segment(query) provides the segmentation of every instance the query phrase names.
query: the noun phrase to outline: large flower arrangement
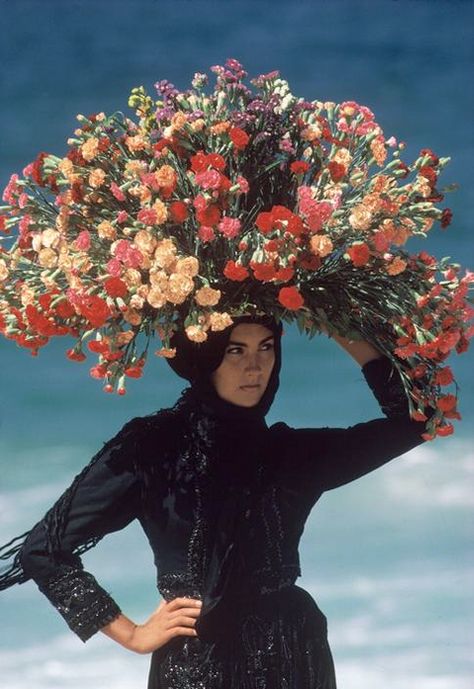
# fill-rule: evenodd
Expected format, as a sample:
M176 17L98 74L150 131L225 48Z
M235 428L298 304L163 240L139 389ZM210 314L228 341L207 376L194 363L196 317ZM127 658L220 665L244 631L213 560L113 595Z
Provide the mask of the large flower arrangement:
M232 323L232 317L244 313L270 313L286 322L297 321L300 330L312 335L320 330L368 340L391 359L402 375L413 418L424 420L427 406L437 410L427 423L426 438L452 433L452 425L445 420L459 417L456 391L447 393L445 386L454 383L450 367L442 365L451 351L464 352L468 345L470 311L467 302L469 274L461 276L460 267L422 252L412 256L402 248L411 236L426 236L436 220L444 228L451 222L451 210L437 208L444 195L436 187L439 174L448 161L425 148L411 165L401 161L403 144L385 136L370 109L351 101L339 104L297 99L277 71L252 79L255 94L242 82L247 75L238 61L229 58L223 66L210 67L217 76L214 92L206 95L207 75L196 72L191 89L181 93L167 80L155 84L161 100L154 102L142 87L133 89L129 102L139 121L134 121L120 112L76 117L81 125L68 140L69 150L63 158L43 152L23 170L23 177L13 174L4 192L0 218L3 245L0 249L0 332L34 354L54 336L72 335L77 341L66 353L71 360L84 361L86 348L99 356L89 374L104 382L104 391L125 393L125 377L141 377L152 337L157 333L162 344L155 354L171 358L170 335L182 327L197 344Z

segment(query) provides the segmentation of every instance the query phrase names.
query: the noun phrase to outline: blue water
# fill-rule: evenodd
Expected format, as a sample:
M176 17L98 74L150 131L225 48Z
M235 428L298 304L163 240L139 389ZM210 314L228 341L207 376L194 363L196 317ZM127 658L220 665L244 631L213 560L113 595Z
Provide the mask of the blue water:
M473 3L425 1L270 2L226 1L47 1L0 0L0 187L42 150L63 154L79 113L124 110L130 88L142 84L151 90L155 81L166 78L184 90L194 74L235 56L252 76L277 68L298 97L326 100L354 99L372 108L385 132L407 142L407 159L426 146L453 158L444 175L445 184L457 181L461 188L449 197L455 220L448 230L433 229L427 248L438 256L448 255L467 266L473 266L472 226L473 91L469 76L473 66ZM298 583L310 591L327 616L340 689L468 689L472 684L473 571L472 546L473 411L472 355L466 354L451 361L461 387L462 420L453 437L423 446L357 482L326 494L310 516L301 545L303 576ZM127 419L172 404L182 386L163 361L151 357L143 380L130 382L126 397L108 396L86 372L90 364L74 364L64 357L69 340L51 343L35 359L9 342L0 340L0 544L36 522L88 459ZM70 631L32 582L5 592L0 598L0 675L3 689L138 689L146 685L148 658L133 655L99 634L83 646ZM308 341L289 328L284 340L284 365L280 393L267 421L283 420L296 426L345 426L380 415L355 363L323 336ZM143 621L158 604L151 556L141 530L134 526L108 537L83 560L131 618ZM125 547L131 557L119 556Z

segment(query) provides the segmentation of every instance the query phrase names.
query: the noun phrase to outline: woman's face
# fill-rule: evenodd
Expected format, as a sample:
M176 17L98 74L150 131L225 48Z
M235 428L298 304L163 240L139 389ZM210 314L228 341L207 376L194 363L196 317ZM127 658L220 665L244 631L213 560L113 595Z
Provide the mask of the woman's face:
M223 399L239 406L248 407L254 406L259 402L265 391L275 362L274 336L271 330L260 324L242 323L233 328L221 364L211 375L211 379L218 395Z

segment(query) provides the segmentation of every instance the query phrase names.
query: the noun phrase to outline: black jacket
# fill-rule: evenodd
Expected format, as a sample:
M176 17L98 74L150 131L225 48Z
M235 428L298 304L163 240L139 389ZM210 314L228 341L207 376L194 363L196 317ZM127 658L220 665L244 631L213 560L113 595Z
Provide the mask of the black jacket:
M247 430L244 445L240 428L220 423L187 390L173 408L131 420L102 448L48 514L31 531L19 555L26 578L32 578L83 642L121 613L117 603L82 566L79 554L106 534L121 529L135 519L140 520L154 554L159 592L167 600L182 595L202 598L204 605L196 628L199 634L211 633L213 616L237 589L251 588L257 592L273 591L294 582L300 574L298 546L309 513L323 492L351 482L422 443L423 424L409 420L406 399L398 376L386 358L369 362L362 370L386 417L344 428L291 428L281 422L267 428L265 422Z

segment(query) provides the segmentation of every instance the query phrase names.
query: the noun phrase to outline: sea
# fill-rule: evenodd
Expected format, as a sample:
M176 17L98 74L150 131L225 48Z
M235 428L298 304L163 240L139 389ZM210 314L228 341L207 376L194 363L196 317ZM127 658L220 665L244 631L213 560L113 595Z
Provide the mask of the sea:
M207 72L213 85L212 65L222 65L229 56L240 61L251 77L278 69L296 96L312 100L355 100L372 108L384 132L406 142L405 160L412 160L423 147L452 158L443 175L445 185L459 185L447 198L455 217L446 231L434 226L427 240L407 245L416 252L421 248L473 268L472 220L474 212L472 187L473 135L473 2L457 0L252 0L0 0L0 187L42 151L65 154L67 140L77 125L76 114L122 111L133 117L126 104L131 88L143 85L153 94L154 83L165 78L184 91L196 72ZM324 495L310 514L301 542L302 577L296 582L311 593L326 615L339 689L470 689L474 684L473 438L474 398L471 353L450 360L458 382L462 418L453 436L427 443L364 477ZM93 357L82 364L66 360L65 351L73 342L60 337L33 357L9 340L0 341L0 544L33 527L91 457L127 420L172 405L184 385L161 360L151 355L142 380L129 380L126 396L108 395L88 373ZM150 657L133 654L99 633L84 644L71 631L32 581L0 594L0 687L13 689L145 689ZM266 421L282 420L295 427L348 426L382 416L356 364L334 342L321 335L309 340L287 325L283 343L284 359L280 391ZM117 600L126 614L137 622L145 620L160 603L150 549L138 525L109 536L83 557L84 565Z

